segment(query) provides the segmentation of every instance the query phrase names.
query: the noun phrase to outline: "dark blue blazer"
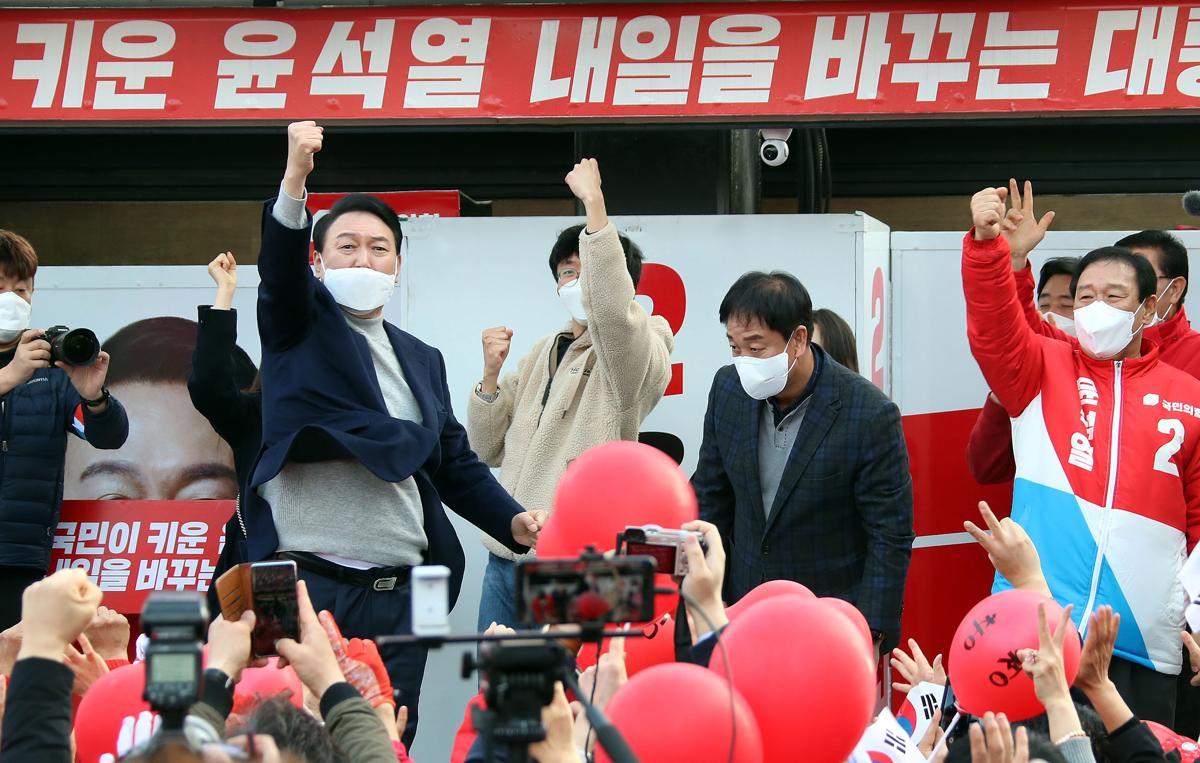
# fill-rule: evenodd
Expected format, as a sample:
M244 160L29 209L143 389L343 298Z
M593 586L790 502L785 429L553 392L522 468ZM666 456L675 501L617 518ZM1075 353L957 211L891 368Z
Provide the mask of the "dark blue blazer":
M885 634L885 646L898 640L903 594L913 543L913 500L907 452L898 407L866 379L833 361L827 354L787 464L768 520L762 506L758 448L763 403L746 394L732 365L719 370L712 384L697 469L691 481L699 499L701 517L717 526L728 549L725 598L731 604L763 581L788 578L808 587L819 596L834 596L856 604L872 628Z
M422 414L423 424L391 418L387 410L366 339L349 328L340 307L309 267L309 230L292 230L273 219L273 199L264 206L259 271L258 323L262 347L262 407L263 441L244 501L250 559L262 559L276 552L278 540L270 508L255 490L276 476L287 462L314 462L353 457L383 481L398 482L414 477L424 507L424 527L429 544L425 563L446 565L451 571L451 605L456 601L466 563L462 548L442 503L518 553L529 550L512 539L511 519L522 510L470 448L465 430L453 415L444 362L440 352L386 322L385 329ZM337 507L328 507L331 531L338 526Z

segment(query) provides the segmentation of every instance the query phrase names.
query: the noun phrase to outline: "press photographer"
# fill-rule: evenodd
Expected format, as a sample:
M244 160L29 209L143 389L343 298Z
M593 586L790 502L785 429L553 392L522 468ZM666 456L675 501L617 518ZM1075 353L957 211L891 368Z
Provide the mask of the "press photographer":
M129 433L126 412L104 386L109 360L90 331L56 326L49 330L29 329L38 257L29 241L16 234L0 229L0 448L6 465L0 480L0 630L9 628L21 619L21 596L26 587L41 579L49 565L51 544L60 511L67 435L69 431L99 449L119 449Z

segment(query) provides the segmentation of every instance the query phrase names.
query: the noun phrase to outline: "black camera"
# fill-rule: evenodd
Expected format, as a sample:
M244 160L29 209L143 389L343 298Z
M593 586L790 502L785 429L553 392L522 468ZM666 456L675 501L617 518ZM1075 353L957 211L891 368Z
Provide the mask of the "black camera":
M522 760L528 745L546 739L546 732L541 719L542 708L553 701L555 682L562 680L565 672L574 667L566 649L556 641L523 640L503 642L486 642L480 645L478 661L470 654L464 654L463 677L468 678L478 668L488 710L474 708L473 723L485 739L486 759L492 759L493 744L501 746Z
M70 329L66 326L56 325L45 330L42 338L51 345L51 363L63 362L68 365L80 367L92 365L97 359L101 349L101 345L94 332L85 328Z
M146 678L143 699L163 717L163 731L181 731L184 716L200 696L202 676L202 646L209 619L207 606L201 594L184 592L155 592L147 599L141 614L141 626L150 639L145 654Z

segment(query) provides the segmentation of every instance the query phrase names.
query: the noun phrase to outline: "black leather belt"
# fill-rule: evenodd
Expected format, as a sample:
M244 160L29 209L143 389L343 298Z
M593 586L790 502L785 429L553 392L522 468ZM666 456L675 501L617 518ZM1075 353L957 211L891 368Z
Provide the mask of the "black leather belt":
M298 568L336 581L383 592L389 591L409 583L412 567L379 567L363 570L342 566L312 554L301 552L280 552L277 557L295 562Z

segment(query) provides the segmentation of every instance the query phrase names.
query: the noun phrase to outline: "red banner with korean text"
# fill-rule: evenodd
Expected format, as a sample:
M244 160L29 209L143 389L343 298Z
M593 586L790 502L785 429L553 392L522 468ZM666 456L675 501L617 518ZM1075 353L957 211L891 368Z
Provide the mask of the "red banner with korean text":
M65 500L53 542L50 571L68 568L82 568L103 591L104 605L126 615L140 614L145 598L156 590L207 592L217 559L224 543L224 525L235 510L235 501L209 500L184 501Z
M946 0L930 3L754 3L302 9L0 10L0 121L287 120L291 119L484 122L521 121L785 119L790 122L837 117L1195 110L1200 99L1200 8L1181 5L1138 5L1101 0L1071 3L1018 0L988 9L977 3Z

